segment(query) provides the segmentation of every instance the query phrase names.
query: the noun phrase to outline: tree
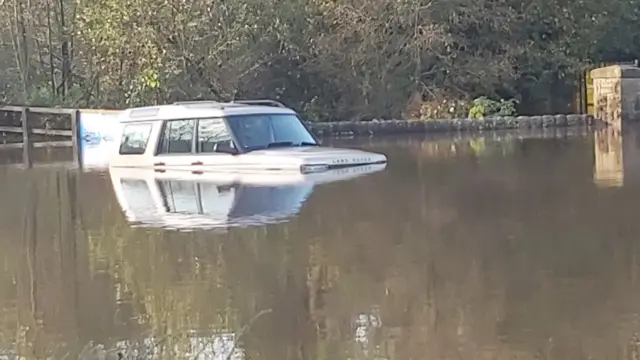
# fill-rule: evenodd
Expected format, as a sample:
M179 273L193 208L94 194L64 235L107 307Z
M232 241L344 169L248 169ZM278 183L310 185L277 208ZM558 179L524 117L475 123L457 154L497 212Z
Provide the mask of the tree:
M85 0L74 3L51 0L0 0L0 96L3 101L18 103L121 107L198 98L221 99L265 97L279 99L315 120L360 119L401 116L410 99L435 100L467 100L480 96L521 99L521 111L562 111L572 99L576 77L590 63L635 59L640 49L638 0L601 3L595 0L535 0L531 3L512 0L375 0L364 2L353 0L220 1L142 0Z

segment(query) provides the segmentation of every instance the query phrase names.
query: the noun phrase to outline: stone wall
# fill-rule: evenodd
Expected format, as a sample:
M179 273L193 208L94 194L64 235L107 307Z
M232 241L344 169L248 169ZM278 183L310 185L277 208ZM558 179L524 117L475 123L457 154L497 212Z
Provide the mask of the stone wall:
M596 125L596 120L590 115L570 114L572 115L552 115L485 118L481 120L463 119L439 120L395 120L355 122L308 123L313 133L320 137L343 136L368 136L397 134L420 133L454 132L463 131L486 131L516 129L529 129L559 127L583 127Z
M640 68L630 65L613 65L592 70L590 75L593 79L594 95L595 116L608 124L618 130L622 130L623 123L636 122L640 121Z

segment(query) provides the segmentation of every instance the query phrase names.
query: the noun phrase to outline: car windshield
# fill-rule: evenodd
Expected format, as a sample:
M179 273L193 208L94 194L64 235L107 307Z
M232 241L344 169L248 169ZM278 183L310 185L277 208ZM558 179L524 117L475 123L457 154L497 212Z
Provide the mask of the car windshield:
M250 115L241 115L229 116L227 120L231 129L235 135L240 147L247 151L277 147L306 146L318 146L317 142L300 120L295 114L254 114Z

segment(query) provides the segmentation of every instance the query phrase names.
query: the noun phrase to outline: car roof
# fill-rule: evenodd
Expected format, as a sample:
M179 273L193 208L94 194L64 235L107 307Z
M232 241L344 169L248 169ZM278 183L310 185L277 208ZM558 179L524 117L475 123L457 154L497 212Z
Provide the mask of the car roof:
M221 102L205 100L193 101L177 102L172 104L155 106L141 107L127 109L120 113L120 122L126 123L186 119L207 118L224 117L236 115L269 114L297 114L294 110L288 108L279 102L271 100L249 100L229 102Z

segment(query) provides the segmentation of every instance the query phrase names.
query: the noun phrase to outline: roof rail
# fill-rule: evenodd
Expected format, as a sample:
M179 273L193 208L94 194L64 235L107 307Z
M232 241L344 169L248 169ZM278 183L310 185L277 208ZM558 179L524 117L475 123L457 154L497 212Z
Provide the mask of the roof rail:
M152 117L157 116L159 112L160 108L156 106L152 106L148 107L132 108L129 113L129 117L131 118Z
M199 104L205 104L209 103L214 104L221 104L219 101L202 99L204 100L198 100L182 101L178 101L173 103L173 105L180 105Z
M249 105L254 105L273 106L275 107L288 108L282 103L274 100L266 99L263 99L259 100L233 100L232 103L235 103Z

